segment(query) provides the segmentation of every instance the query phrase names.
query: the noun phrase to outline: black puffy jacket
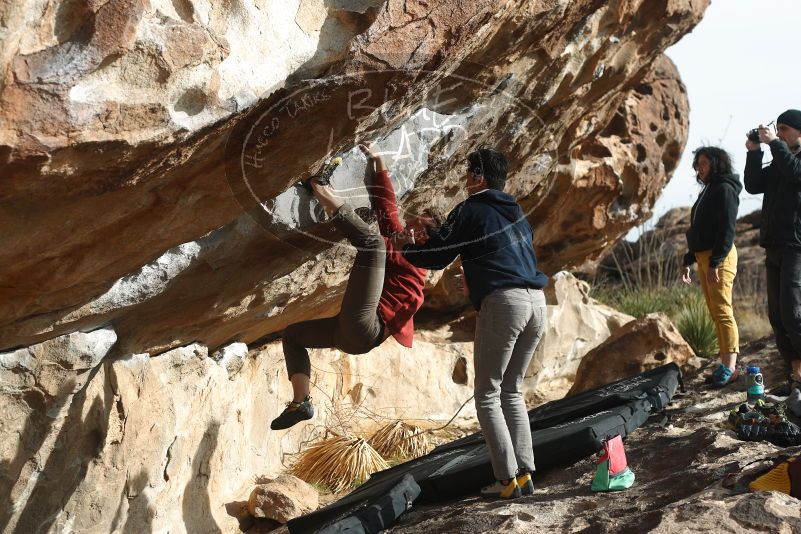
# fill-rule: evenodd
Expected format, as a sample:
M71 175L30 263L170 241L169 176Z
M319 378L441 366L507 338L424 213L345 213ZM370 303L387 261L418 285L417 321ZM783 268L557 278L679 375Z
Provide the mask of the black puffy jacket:
M684 256L684 266L691 265L696 261L695 252L711 250L709 267L714 268L720 265L733 246L736 228L736 220L739 204L739 194L742 189L742 185L737 174L729 175L712 175L698 197L691 211L691 226L686 234L689 252Z
M748 151L744 176L745 190L752 194L764 194L762 209L762 221L760 231L760 245L765 248L782 247L801 250L801 153L794 155L784 141L776 139L769 144L773 159L770 165L763 169L762 164L763 151L759 150Z

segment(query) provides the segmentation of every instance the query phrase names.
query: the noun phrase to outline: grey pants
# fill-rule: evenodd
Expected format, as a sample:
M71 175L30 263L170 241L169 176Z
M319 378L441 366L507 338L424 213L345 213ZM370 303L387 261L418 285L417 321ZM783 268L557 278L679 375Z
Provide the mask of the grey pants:
M768 248L766 252L766 271L769 320L775 335L777 347L789 366L789 362L796 359L801 359L801 251L782 248Z
M307 348L336 348L350 354L364 354L379 345L386 337L383 323L377 312L378 303L383 289L386 257L386 249L383 237L372 232L370 228L353 210L349 205L344 204L332 218L332 222L358 251L356 255L342 303L340 313L334 317L306 321L290 325L283 331L282 344L289 378L299 372L311 377L311 366Z
M510 479L516 475L518 468L533 471L535 467L530 426L522 389L523 380L530 361L544 331L547 318L544 293L540 290L521 288L497 289L483 299L477 321L474 348L475 376L474 386L477 415L488 447L495 478L499 480Z

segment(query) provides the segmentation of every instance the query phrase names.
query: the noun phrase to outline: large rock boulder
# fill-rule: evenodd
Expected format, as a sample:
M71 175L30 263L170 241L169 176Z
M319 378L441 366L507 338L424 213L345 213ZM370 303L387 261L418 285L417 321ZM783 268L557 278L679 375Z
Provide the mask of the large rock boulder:
M7 505L0 510L0 523L7 532L39 532L71 530L83 532L153 532L179 529L188 532L235 532L238 522L226 512L248 497L256 473L276 478L284 469L289 456L323 435L326 428L368 434L384 422L403 418L434 426L446 423L472 395L472 378L463 383L455 383L451 375L460 358L472 363L470 342L434 344L421 335L412 351L391 340L368 355L353 356L330 350L313 350L313 398L319 414L311 421L284 432L272 432L268 425L292 396L279 341L248 352L237 373L232 373L225 357L214 359L204 345L190 344L156 355L141 354L106 359L90 370L64 370L57 363L58 354L38 365L44 371L31 377L32 387L22 384L31 361L2 354L2 377L0 421L0 496ZM457 419L456 424L473 423L475 414L471 401ZM57 372L66 374L58 382L48 378ZM40 347L30 348L39 355L46 353ZM107 349L106 343L97 343L98 349ZM94 335L103 340L106 330ZM95 362L104 354L92 353Z
M598 5L594 2L473 1L457 8L442 0L414 8L401 1L284 2L221 4L116 0L100 4L64 2L10 4L2 8L5 24L0 142L5 181L0 204L0 349L32 344L66 333L110 323L118 334L117 353L156 353L197 340L214 349L233 341L249 342L282 330L289 322L336 312L350 263L302 190L292 186L336 152L347 159L333 183L353 201L364 205L364 164L354 147L359 140L376 138L388 158L405 211L413 213L432 203L447 209L463 198L463 163L466 153L484 142L502 149L512 161L507 190L519 199L535 228L542 267L550 273L595 258L650 214L651 206L675 167L687 136L687 95L675 69L661 52L699 22L708 0Z
M4 508L3 523L12 531L60 530L67 525L82 532L136 531L149 532L185 524L187 531L228 530L238 522L225 511L240 508L251 492L254 473L275 477L283 471L289 456L325 434L325 429L369 435L386 422L401 419L426 427L442 426L451 419L456 427L473 427L476 423L473 397L473 346L474 316L469 314L435 328L418 330L413 349L406 349L390 338L369 354L354 356L334 350L312 350L312 395L318 413L313 420L283 432L270 432L269 424L291 396L280 342L272 341L243 354L241 345L233 344L210 354L205 345L191 344L157 355L139 354L102 361L114 339L111 330L69 335L38 346L0 355L3 370L0 464L1 495L14 505ZM584 354L630 319L586 298L587 286L567 273L559 273L548 297L549 335L536 353L525 383L530 403L563 397ZM69 345L71 354L93 368L64 370L63 348ZM45 370L28 378L22 364ZM64 390L49 391L59 384Z
M673 362L686 369L696 368L701 364L693 351L667 316L660 313L654 313L626 324L601 344L585 355L578 367L574 382L567 395L572 395L622 379L668 363Z
M545 334L532 359L525 380L527 400L530 404L562 398L575 381L577 371L585 356L634 318L602 304L589 297L589 285L567 272L560 272L553 276L546 292L548 307L548 324Z

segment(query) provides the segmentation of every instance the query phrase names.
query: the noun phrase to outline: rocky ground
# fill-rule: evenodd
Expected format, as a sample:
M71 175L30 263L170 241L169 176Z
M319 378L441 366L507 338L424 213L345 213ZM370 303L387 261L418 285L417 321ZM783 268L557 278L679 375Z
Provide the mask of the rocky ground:
M489 502L474 498L434 505L414 507L388 532L413 533L566 532L599 533L680 532L801 532L801 506L798 500L781 493L749 493L746 484L769 467L772 459L783 453L801 452L801 447L784 449L765 442L756 443L740 441L724 424L728 410L745 400L744 385L740 383L722 390L709 389L702 378L716 363L711 362L701 372L685 377L686 392L677 394L667 412L669 419L667 426L660 425L662 417L656 416L626 440L628 460L637 477L634 487L621 493L595 494L589 488L594 470L594 459L587 459L569 467L541 473L535 479L535 494L512 501ZM773 341L759 340L744 347L741 363L761 363L768 388L781 382L782 366ZM736 473L730 480L736 484L732 489L725 488L722 483L728 473Z

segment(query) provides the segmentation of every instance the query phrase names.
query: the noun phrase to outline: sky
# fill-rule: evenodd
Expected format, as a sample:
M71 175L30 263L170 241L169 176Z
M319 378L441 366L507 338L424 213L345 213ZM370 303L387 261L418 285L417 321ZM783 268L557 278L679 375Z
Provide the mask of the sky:
M801 0L713 0L702 20L693 31L667 50L667 54L677 66L688 92L690 107L690 127L687 145L676 171L654 207L654 217L639 229L632 230L627 238L636 239L642 229L651 227L670 208L692 205L700 190L692 166L692 151L702 145L712 144L724 148L732 155L735 168L742 178L745 161L745 133L751 128L774 121L779 114L789 108L801 109ZM761 208L761 195L751 195L743 190L740 199L739 217ZM770 155L767 149L763 161L769 161Z

